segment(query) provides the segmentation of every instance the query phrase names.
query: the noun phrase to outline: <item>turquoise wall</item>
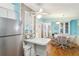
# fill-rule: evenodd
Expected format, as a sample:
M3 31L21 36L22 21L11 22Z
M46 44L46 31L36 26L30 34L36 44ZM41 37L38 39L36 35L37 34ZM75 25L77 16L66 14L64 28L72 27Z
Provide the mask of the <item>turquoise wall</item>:
M77 20L77 35L79 35L79 20Z
M52 33L59 33L59 27L56 23L55 18L42 18L37 20L39 21L37 22L42 23L40 22L45 23L51 23L51 29Z
M52 33L59 33L59 26L55 23L57 22L51 22L51 27Z
M77 35L77 20L71 20L70 23L70 34L73 35Z
M78 20L79 22L78 18L77 20L75 19L73 20L71 20L70 23L70 35L79 35L79 29L78 22L79 24ZM51 25L52 29L51 27L52 33L59 33L59 26L55 23L57 22L51 22Z
M70 22L70 35L79 35L79 24L78 26L79 20L77 19L72 19ZM45 18L41 18L40 20L39 18L39 22L45 22L43 23L48 22L52 23L51 24L51 27L52 33L59 33L59 27L56 23L55 21L52 21L56 19L52 18L47 19Z

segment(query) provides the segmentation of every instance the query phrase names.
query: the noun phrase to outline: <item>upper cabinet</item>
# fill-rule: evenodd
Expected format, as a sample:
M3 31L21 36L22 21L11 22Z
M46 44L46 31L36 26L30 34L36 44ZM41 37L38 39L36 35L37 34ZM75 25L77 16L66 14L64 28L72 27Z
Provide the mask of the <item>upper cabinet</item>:
M7 14L8 18L15 19L16 19L16 13L15 12L10 10L10 11L7 12L8 16Z
M2 8L0 8L0 17L11 18L12 19L16 19L16 13L13 11Z
M10 10L15 10L14 7L14 5L10 3L0 3L0 7Z
M0 17L7 17L7 10L3 8L0 8Z
M18 17L17 14L15 6L16 6L16 5L9 3L0 3L0 17L10 18L16 20L14 19L18 20L16 18ZM17 8L18 8L18 7L17 6ZM19 11L19 10L18 9L18 11Z

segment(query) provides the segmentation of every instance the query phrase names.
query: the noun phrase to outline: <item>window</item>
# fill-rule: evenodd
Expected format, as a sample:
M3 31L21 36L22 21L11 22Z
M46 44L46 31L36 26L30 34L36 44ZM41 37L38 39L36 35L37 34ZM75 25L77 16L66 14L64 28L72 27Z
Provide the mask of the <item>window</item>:
M69 27L68 29L68 23L65 23L65 33L69 33L68 32Z
M69 34L70 28L69 22L62 22L61 24L60 22L59 31L60 29L59 33L68 34Z
M63 25L63 23L60 23L60 33L61 33L65 32L62 30L64 30Z

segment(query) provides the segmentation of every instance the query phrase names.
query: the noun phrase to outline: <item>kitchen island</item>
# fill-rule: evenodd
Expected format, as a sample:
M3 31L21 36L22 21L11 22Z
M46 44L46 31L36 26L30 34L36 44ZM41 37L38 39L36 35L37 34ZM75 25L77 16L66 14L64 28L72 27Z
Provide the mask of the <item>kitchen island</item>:
M24 41L26 44L27 45L32 47L31 49L31 53L32 57L34 55L37 56L35 55L40 56L46 56L47 55L46 48L47 45L50 40L49 38L35 38L33 39L24 39ZM25 52L28 53L28 51Z

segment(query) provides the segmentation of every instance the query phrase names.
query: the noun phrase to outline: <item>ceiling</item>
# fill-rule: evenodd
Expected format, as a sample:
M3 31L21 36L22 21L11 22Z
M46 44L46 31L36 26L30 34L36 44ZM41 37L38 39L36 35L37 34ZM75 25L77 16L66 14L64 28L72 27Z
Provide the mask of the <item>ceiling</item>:
M65 16L66 17L70 17L79 18L79 3L25 3L25 5L29 7L35 11L39 11L40 8L43 8L45 13L46 11L50 16L51 18L51 16L58 17Z

